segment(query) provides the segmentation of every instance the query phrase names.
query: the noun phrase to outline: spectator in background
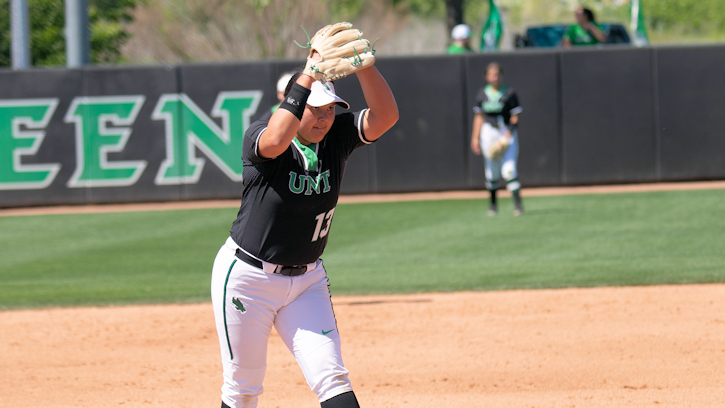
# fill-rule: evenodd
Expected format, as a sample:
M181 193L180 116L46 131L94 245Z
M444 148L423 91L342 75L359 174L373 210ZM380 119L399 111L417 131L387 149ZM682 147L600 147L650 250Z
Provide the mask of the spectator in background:
M459 24L454 27L452 31L451 35L454 41L447 49L447 54L460 54L464 53L473 52L470 43L471 31L469 26L465 24Z
M600 43L605 43L607 39L600 26L596 23L594 13L589 8L578 8L575 12L575 16L577 23L569 26L562 39L562 45L568 48L572 46L587 46L596 45Z

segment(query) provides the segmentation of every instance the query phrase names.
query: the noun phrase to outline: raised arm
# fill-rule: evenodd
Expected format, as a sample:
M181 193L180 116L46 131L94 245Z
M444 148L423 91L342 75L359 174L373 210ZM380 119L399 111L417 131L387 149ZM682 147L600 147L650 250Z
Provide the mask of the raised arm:
M581 26L601 43L606 43L607 41L607 36L601 31L597 25L592 22L588 22Z
M363 123L363 130L367 140L373 141L378 139L398 121L399 117L399 113L396 101L387 83L374 65L356 72L368 108Z
M258 142L258 151L261 156L267 158L273 158L282 154L290 145L300 126L300 120L289 110L285 109L283 102L277 110L272 115L269 121L267 129L262 134ZM307 90L309 96L309 91L315 79L307 75L303 74L297 79L296 83ZM306 95L303 100L294 101L301 104L303 110L306 106ZM293 96L291 91L289 96Z

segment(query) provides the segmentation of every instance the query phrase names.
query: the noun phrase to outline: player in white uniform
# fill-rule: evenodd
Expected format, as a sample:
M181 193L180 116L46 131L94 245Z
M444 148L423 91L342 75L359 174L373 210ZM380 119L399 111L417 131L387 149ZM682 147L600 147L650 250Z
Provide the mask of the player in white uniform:
M354 150L376 140L398 120L398 110L395 100L386 82L373 65L355 72L369 108L357 112L334 114L337 104L349 109L348 104L336 95L332 82L322 83L299 71L293 76L286 90L285 99L271 117L254 122L245 133L242 156L244 167L242 205L227 240L215 258L212 275L211 292L223 366L222 407L256 407L261 393L266 367L267 346L272 326L295 357L310 387L317 396L322 408L355 408L359 406L342 360L340 336L333 311L325 268L320 257L326 245L339 194L346 161Z
M517 126L519 121L519 115L523 110L519 104L517 96L513 89L503 84L503 70L498 63L493 62L486 67L485 77L488 84L479 90L473 110L474 114L471 139L471 148L474 154L479 155L483 154L485 158L485 184L490 193L490 203L488 215L495 215L498 210L496 198L496 194L501 178L505 180L507 189L511 192L514 200L514 215L519 215L523 213L523 208L520 193L521 184L518 180L517 163L519 150ZM503 138L508 139L509 146L501 159L492 159L488 153L495 142Z

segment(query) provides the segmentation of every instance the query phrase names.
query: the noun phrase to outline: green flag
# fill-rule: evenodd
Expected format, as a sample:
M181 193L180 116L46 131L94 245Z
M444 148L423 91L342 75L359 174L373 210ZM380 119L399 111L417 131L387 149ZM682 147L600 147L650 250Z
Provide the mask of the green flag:
M499 44L503 29L503 19L499 8L496 4L494 0L489 0L489 5L490 13L482 31L481 44L480 48L482 52L491 52L499 50Z
M642 2L639 0L631 0L630 5L631 22L630 26L633 36L633 44L636 46L644 46L649 44L642 8Z

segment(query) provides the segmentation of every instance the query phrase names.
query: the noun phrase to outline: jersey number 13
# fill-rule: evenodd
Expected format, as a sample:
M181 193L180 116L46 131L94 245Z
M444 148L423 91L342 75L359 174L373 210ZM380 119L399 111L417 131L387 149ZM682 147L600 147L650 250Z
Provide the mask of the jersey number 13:
M321 238L325 237L328 233L330 228L333 215L336 209L334 208L328 212L324 213L324 212L315 217L316 221L316 226L311 242L314 242Z

